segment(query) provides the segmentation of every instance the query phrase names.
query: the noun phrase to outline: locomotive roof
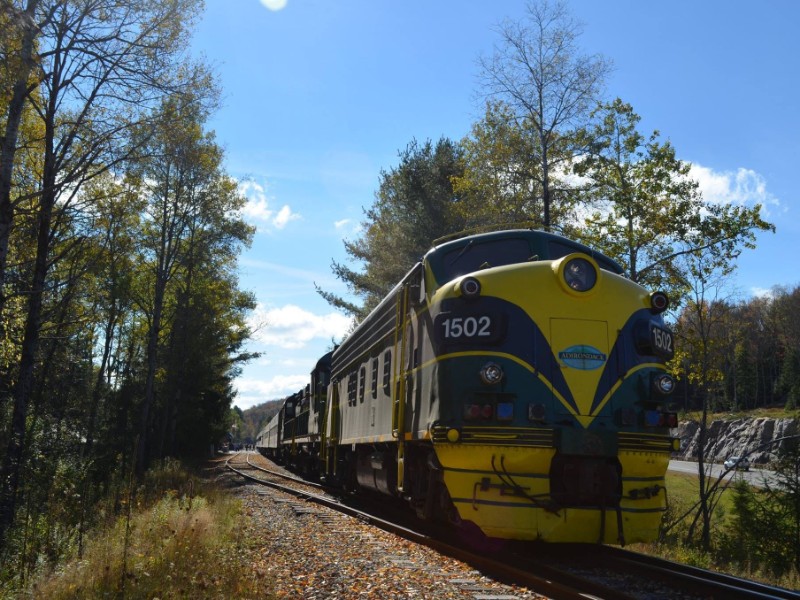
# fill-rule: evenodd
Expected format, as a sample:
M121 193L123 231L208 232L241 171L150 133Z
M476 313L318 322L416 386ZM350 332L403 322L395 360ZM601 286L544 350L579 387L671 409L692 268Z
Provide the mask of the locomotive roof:
M528 256L521 256L520 260L553 260L574 252L582 252L594 258L603 269L619 274L623 274L623 268L614 260L602 253L583 244L554 233L531 229L507 229L507 230L479 233L445 241L435 246L426 253L425 259L431 266L438 280L440 272L444 270L443 259L452 255L454 251L459 251L458 257L468 248L474 245L513 240L525 240L528 246L522 250L529 252ZM511 262L518 262L512 258ZM507 264L507 260L501 264Z
M333 352L333 350L323 355L317 362L314 369L315 371L320 370L328 370L330 369Z

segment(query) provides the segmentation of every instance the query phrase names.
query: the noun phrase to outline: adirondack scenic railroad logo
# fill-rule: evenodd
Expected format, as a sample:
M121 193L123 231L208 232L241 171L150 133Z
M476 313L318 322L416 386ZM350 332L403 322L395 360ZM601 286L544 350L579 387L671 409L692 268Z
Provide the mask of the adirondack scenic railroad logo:
M591 346L587 345L576 345L563 350L558 353L558 359L568 367L583 370L594 370L602 367L605 363L607 358L606 354Z

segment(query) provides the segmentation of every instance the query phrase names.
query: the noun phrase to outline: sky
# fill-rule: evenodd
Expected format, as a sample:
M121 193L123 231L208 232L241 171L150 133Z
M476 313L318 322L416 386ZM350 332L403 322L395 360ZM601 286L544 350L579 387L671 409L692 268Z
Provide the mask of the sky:
M325 302L314 286L342 295L347 289L331 272L332 261L348 263L343 241L357 239L365 211L374 201L381 173L399 165L398 154L413 140L463 139L483 112L477 60L490 55L499 38L497 27L504 19L521 20L527 7L524 0L208 0L189 51L212 64L222 89L222 106L209 122L226 154L226 171L238 180L248 201L244 217L258 229L252 245L240 258L240 288L254 292L259 306L250 317L255 332L247 350L262 353L237 377L235 404L243 410L302 389L316 360L344 336L350 320ZM757 249L743 252L730 286L742 298L767 293L774 285L799 286L800 204L796 191L800 162L800 57L800 1L674 0L667 2L569 0L566 6L584 28L579 43L585 54L601 54L615 65L607 82L606 96L628 102L641 117L639 131L647 136L656 130L675 147L679 158L690 163L706 200L764 206L764 215L778 231L759 235Z

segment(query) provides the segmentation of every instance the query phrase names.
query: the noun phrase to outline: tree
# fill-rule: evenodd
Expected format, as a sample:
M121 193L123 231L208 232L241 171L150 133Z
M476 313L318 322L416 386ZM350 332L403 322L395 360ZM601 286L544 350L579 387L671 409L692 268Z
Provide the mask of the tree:
M764 490L757 494L744 481L735 487L733 512L734 520L730 542L723 540L724 546L733 559L753 570L764 569L778 576L800 570L800 452L797 437L786 442L781 457L774 466L775 483L766 481Z
M4 4L0 19L4 34L0 41L3 70L2 84L11 89L11 95L0 105L5 111L5 128L0 139L0 317L5 303L5 276L11 231L13 224L16 201L12 196L14 174L20 129L29 96L36 90L38 82L31 77L37 65L34 55L39 34L44 28L49 26L54 11L46 9L40 15L39 0L28 0L24 10L13 3ZM0 542L2 542L2 529L0 529Z
M462 173L461 149L448 139L442 138L434 145L429 141L420 146L414 139L400 155L400 165L387 172L382 170L380 186L374 205L366 211L362 237L354 241L345 241L345 248L352 260L362 262L365 270L360 272L334 261L332 268L337 277L346 283L351 293L362 301L360 305L317 288L318 292L331 304L360 319L366 316L423 255L437 238L463 229L463 220L454 210L459 200L453 189L452 179Z
M678 352L672 362L674 372L695 386L701 395L701 417L699 425L697 467L699 486L698 510L687 534L687 542L692 542L698 521L700 525L700 545L707 551L711 544L711 524L714 507L721 491L716 480L711 479L707 470L706 440L710 413L724 392L724 352L720 352L727 344L728 335L725 326L728 321L729 305L719 298L725 289L726 275L720 272L715 261L706 254L698 252L683 255L684 269L690 278L692 295L681 312L675 325Z
M141 227L140 219L144 204L129 181L118 182L107 174L94 180L87 188L87 195L91 198L89 210L93 221L92 276L91 303L90 313L95 316L92 339L96 341L95 346L101 348L92 389L85 434L86 441L81 453L87 457L91 457L95 440L95 432L101 400L105 391L112 387L112 358L121 341L121 328L132 309L131 287L134 274L134 252L137 234Z
M140 123L155 99L176 88L174 75L185 41L186 25L190 22L197 3L182 0L154 3L144 0L122 3L111 0L89 0L77 3L70 0L29 0L20 28L22 60L14 78L14 92L8 106L6 123L8 138L3 141L3 167L6 179L15 173L13 167L19 145L18 126L25 103L40 122L40 139L26 141L27 146L41 149L41 167L32 197L35 211L34 255L27 287L27 312L14 391L10 435L0 470L0 547L14 516L25 437L25 422L33 386L47 280L54 264L79 247L80 237L56 255L51 254L54 238L63 217L82 199L82 187L91 179L118 166L135 153L137 147L128 143L133 126ZM7 180L0 181L0 287L5 287L8 243L13 229L14 207ZM205 74L202 69L191 69L192 80ZM4 312L5 298L0 294L0 316ZM35 71L37 78L31 83L28 76Z
M675 150L669 142L660 143L657 130L646 140L637 129L640 118L627 103L617 99L611 103L599 106L594 113L597 120L595 126L582 134L590 151L575 166L575 173L588 179L596 204L595 211L586 218L586 228L581 234L585 241L620 261L626 269L631 279L647 287L666 290L678 300L687 288L688 273L681 258L702 255L703 268L729 274L743 248L754 248L756 231L774 231L774 226L762 219L760 204L751 208L703 201L696 182L690 179L690 164L677 159Z
M471 135L464 138L461 142L464 164L463 174L453 177L453 186L460 199L455 209L464 221L466 228L495 224L530 222L542 227L542 201L540 165L529 159L536 151L529 146L534 138L518 128L513 113L502 101L487 102L484 118L473 125ZM554 221L559 223L564 220L554 216Z
M777 382L776 391L783 400L787 409L794 409L800 406L800 349L800 323L797 318L800 307L800 287L790 292L785 290L781 294L777 295L773 303L778 323L777 339L782 357L780 368L780 375Z
M518 134L529 138L524 145L529 155L523 159L537 167L528 171L539 180L531 192L542 192L542 223L545 230L551 230L551 207L556 204L571 204L570 191L559 189L556 176L566 174L571 160L578 151L579 139L573 134L585 123L589 111L596 104L611 66L609 61L599 55L587 56L579 53L577 42L582 31L580 25L570 16L564 2L544 0L527 5L527 18L524 22L505 21L498 28L500 43L491 57L480 60L483 89L488 98L503 102Z
M245 320L246 312L255 308L255 300L252 294L239 291L237 286L236 259L240 247L249 243L255 230L238 217L245 201L235 181L219 172L220 164L212 158L205 168L213 167L207 185L196 191L197 201L194 209L187 216L187 229L174 286L174 308L166 351L169 358L161 401L160 434L158 456L200 455L226 431L226 413L233 395L230 382L239 374L239 364L259 355L239 351L250 332Z
M227 304L234 313L252 307L252 300L234 293L236 278L231 269L240 245L248 243L253 231L237 217L244 202L234 182L222 174L222 151L211 134L202 130L207 114L198 95L195 102L187 103L180 97L170 97L162 105L155 130L146 132L148 160L139 162L137 174L146 206L147 216L139 243L140 263L146 270L146 278L137 302L146 317L146 375L140 412L136 472L143 473L150 458L163 454L170 426L174 424L184 387L173 387L172 394L164 393L165 383L157 375L171 361L161 353L171 347L179 352L180 360L172 362L172 371L179 381L186 372L191 358L188 343L191 328L201 333L209 328L190 324L206 318L211 324L216 315L210 309L199 316L193 315L199 292L198 281L206 280L209 286L225 285ZM220 323L216 342L205 340L205 350L211 360L227 359L228 344L234 352L239 345L218 333L227 329ZM230 400L229 380L206 389L196 389L197 395L202 391L221 402ZM240 330L243 325L234 321L223 323ZM211 374L219 376L219 369L212 369Z

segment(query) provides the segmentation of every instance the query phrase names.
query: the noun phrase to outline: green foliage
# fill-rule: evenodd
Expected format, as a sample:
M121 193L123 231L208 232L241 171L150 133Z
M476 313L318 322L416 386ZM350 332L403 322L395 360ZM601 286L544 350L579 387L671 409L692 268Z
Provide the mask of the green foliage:
M731 397L729 407L731 411L757 406L757 380L756 363L751 354L752 348L749 340L738 340L735 344L732 376L730 380L733 388L729 393Z
M685 409L734 410L754 410L781 405L787 414L795 410L798 366L797 349L800 345L800 328L797 324L798 299L800 295L800 286L791 290L776 287L770 296L740 300L720 297L724 291L724 280L713 284L709 282L702 293L686 303L679 313L674 328L679 341L676 357L672 363L673 371L680 376L688 387L683 394L690 400ZM694 288L700 292L700 284Z
M781 374L777 385L778 392L784 395L786 399L785 406L787 410L792 410L797 409L800 404L800 350L795 346L791 346L785 349L784 358L781 367Z
M345 242L345 248L351 260L363 264L364 271L357 271L339 263L333 263L333 270L337 277L347 284L349 290L361 303L350 302L318 288L318 292L331 304L360 319L364 317L394 286L431 246L434 240L444 235L463 229L463 219L455 213L458 197L453 188L452 179L461 174L463 167L459 146L443 137L434 145L429 141L422 145L413 140L400 155L400 164L389 171L381 172L381 181L375 204L367 210L361 238Z
M721 558L739 565L761 570L777 577L800 573L800 452L795 443L774 469L778 482L773 485L768 484L764 490L756 491L744 482L739 482L735 488L733 515L735 522L718 544Z
M691 519L697 508L698 480L696 476L669 472L667 476L667 487L669 491L669 505L663 521L662 534L657 545L643 545L636 550L661 556L668 559L708 569L723 571L756 580L793 589L797 587L799 572L794 566L788 565L786 557L776 557L777 553L786 552L786 546L781 543L775 545L776 538L784 538L785 522L765 516L765 511L770 512L772 500L765 491L748 485L744 479L739 479L731 486L720 489L719 500L714 509L715 515L712 533L712 543L708 549L703 549L701 545L685 542L691 523ZM773 568L773 561L777 558L779 569ZM782 531L781 536L776 536L774 531Z
M596 210L586 219L586 229L581 234L585 241L621 261L632 279L651 289L664 289L678 302L690 288L690 278L729 274L743 248L753 248L756 231L774 231L774 226L762 219L760 205L751 208L703 201L696 182L689 178L690 164L678 159L671 143L659 141L659 132L655 131L646 139L637 129L640 118L628 104L618 99L595 110L597 122L593 128L584 132L585 144L591 151L574 166L577 174L588 179Z
M0 544L8 530L9 577L23 576L81 543L85 530L98 516L99 499L128 473L134 448L147 448L149 457L202 457L227 430L233 380L251 355L242 349L249 335L245 316L254 306L254 297L238 288L237 257L254 232L240 217L244 201L235 182L223 171L224 153L205 124L219 92L205 66L184 61L187 36L202 4L186 0L73 2L42 0L33 20L34 49L45 46L49 52L34 53L33 76L42 78L17 99L23 113L11 119L17 59L0 64L0 121L5 125L18 117L15 152L4 153L0 163L11 166L11 187L0 189L0 250L6 240L9 250L0 259ZM23 47L23 29L1 27L0 50L4 56ZM165 188L162 205L151 201Z
M483 119L473 125L471 136L464 138L461 143L464 154L465 167L463 175L454 177L453 183L456 193L462 198L456 209L464 219L466 228L489 224L519 221L532 221L542 224L541 181L540 165L530 160L536 151L529 147L533 138L520 130L509 108L501 102L487 103Z
M250 408L242 412L242 425L238 431L238 437L234 439L235 442L246 443L254 443L258 434L270 418L277 413L280 407L280 401L270 401Z

